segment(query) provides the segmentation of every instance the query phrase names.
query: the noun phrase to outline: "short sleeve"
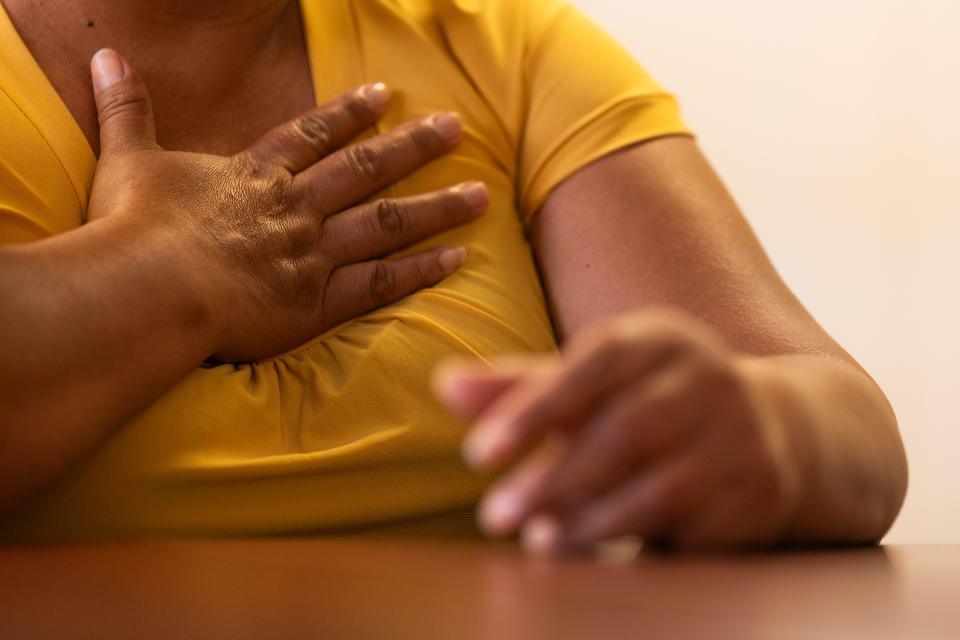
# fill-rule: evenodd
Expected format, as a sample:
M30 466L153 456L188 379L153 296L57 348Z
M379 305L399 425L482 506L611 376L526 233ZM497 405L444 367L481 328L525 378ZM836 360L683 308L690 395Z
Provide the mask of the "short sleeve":
M664 135L689 133L680 115L676 100L661 88L631 55L601 29L569 4L556 2L536 2L532 8L541 14L533 19L531 37L523 65L528 97L526 124L519 148L519 193L525 224L538 211L554 188L577 171L597 159L625 146Z
M474 63L470 71L490 103L500 108L505 129L515 134L516 159L515 176L521 215L527 225L559 183L593 161L628 145L666 135L691 133L681 118L678 104L625 49L574 6L563 0L437 0L446 10L448 23L454 27L451 43L465 61ZM459 21L449 15L453 12L459 13ZM492 78L491 65L499 77Z

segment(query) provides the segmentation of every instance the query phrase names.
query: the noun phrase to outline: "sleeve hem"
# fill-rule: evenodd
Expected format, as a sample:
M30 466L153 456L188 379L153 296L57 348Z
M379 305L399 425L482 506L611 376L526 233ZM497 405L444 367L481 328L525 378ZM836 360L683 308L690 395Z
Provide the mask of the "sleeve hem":
M676 102L669 96L651 101L649 96L634 98L603 111L577 127L575 132L554 150L521 192L520 202L523 225L527 229L554 189L581 169L601 158L629 146L659 138L673 135L694 136L692 132L681 119Z

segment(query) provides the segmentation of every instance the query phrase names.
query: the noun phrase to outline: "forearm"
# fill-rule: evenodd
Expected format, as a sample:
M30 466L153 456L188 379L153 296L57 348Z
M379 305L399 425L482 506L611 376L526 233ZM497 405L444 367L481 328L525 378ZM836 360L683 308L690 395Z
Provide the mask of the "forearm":
M795 461L800 490L799 502L784 534L784 542L812 543L827 542L877 542L886 533L898 513L906 491L907 465L894 414L882 392L866 374L852 365L838 359L812 355L784 355L743 360L743 371L756 385L766 417L774 422L775 432L783 434L790 458Z
M36 244L0 248L0 405L0 513L9 510L53 480L118 426L148 405L209 355L208 321L183 269L191 262L170 231L130 217L115 216Z

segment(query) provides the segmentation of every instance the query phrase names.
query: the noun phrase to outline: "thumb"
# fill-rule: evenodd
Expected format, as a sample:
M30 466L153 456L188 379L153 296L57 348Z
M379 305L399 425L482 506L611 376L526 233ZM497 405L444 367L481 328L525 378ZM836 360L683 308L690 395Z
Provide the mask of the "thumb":
M157 149L154 118L148 90L140 77L129 63L111 49L100 49L91 60L91 72L100 128L100 145L101 157L110 154L121 154L132 150Z

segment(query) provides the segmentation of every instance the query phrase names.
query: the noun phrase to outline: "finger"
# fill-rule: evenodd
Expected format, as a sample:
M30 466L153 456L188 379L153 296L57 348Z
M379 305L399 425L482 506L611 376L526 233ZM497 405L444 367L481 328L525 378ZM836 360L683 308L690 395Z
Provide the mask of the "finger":
M376 260L339 268L334 271L326 289L324 308L330 310L325 319L330 327L380 307L397 301L421 289L434 285L457 270L466 261L466 250L462 248L449 248L443 247L402 258Z
M456 114L446 113L403 125L392 131L352 145L329 156L295 177L294 186L303 193L310 208L322 215L331 215L366 199L452 149L459 141L462 131L460 119Z
M514 355L499 360L492 365L485 362L465 361L461 358L454 358L439 365L433 372L432 386L437 397L453 411L466 420L474 420L505 392L538 366L543 356Z
M606 335L588 348L576 352L550 378L521 382L501 397L476 425L464 445L464 455L468 462L480 469L501 467L514 461L534 444L546 432L553 429L574 430L584 423L595 406L621 385L643 378L667 363L680 350L675 340L661 340L657 331L639 336Z
M558 543L563 548L576 549L626 535L638 535L644 537L668 537L678 523L690 518L690 514L711 496L712 477L708 451L701 447L694 447L657 465L647 472L635 476L573 514L564 517Z
M100 130L100 155L120 154L130 150L157 149L154 117L149 92L139 75L128 62L112 49L101 49L91 59L91 74Z
M647 382L628 386L603 404L598 413L577 431L566 454L539 483L517 498L522 504L521 517L544 508L557 509L569 502L568 497L573 496L589 499L605 491L631 474L685 446L692 446L692 441L702 425L699 396L694 393L689 378L682 369L674 366Z
M436 368L432 377L432 387L436 396L452 411L465 420L472 420L490 404L516 383L520 375L509 376L503 375L478 376L473 378L459 378L447 373L450 368L461 369L465 366L459 363L451 365L445 363Z
M385 110L390 98L390 90L382 83L367 85L337 98L269 131L245 151L257 162L278 165L292 173L299 173L349 142L365 130L373 126Z
M570 445L561 456L554 459L551 467L538 474L536 482L515 480L516 476L525 477L527 462L501 480L499 491L505 502L510 495L513 521L501 523L505 529L516 528L531 514L544 509L562 512L591 499L649 463L685 442L684 434L690 430L692 415L687 402L679 399L684 386L682 378L675 372L668 371L649 382L628 386L603 403L595 416L591 417L584 426L570 435Z
M559 436L548 440L531 455L518 470L513 471L508 478L501 480L492 487L483 498L480 509L480 521L484 531L491 535L507 535L516 531L526 514L526 505L522 497L533 491L555 468L558 460L562 458L568 445L566 438Z
M388 254L435 235L440 232L473 220L486 210L489 198L486 186L479 182L471 182L443 191L408 198L384 199L360 206L327 218L324 223L324 235L331 243L329 252L336 265L350 264Z
M561 543L563 531L560 519L552 514L539 514L524 525L521 538L524 549L529 553L540 556L556 556L564 551Z

